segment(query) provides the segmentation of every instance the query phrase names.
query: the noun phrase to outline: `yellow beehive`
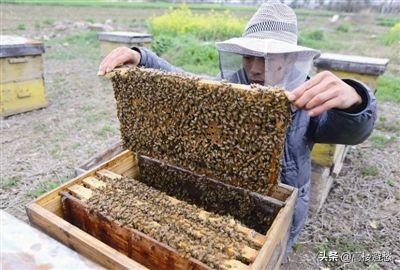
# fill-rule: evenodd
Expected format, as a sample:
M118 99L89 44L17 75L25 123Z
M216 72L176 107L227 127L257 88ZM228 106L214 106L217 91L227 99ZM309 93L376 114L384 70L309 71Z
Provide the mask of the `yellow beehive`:
M43 43L33 40L15 36L1 36L0 47L1 48L0 55L1 76L0 79L0 98L1 116L3 117L47 106L47 100L45 94L45 89L43 75L43 62L42 55L44 51Z
M98 32L97 37L100 42L101 53L103 57L105 56L114 49L118 47L128 47L130 48L135 46L140 47L149 47L152 41L152 35L143 33L129 32Z

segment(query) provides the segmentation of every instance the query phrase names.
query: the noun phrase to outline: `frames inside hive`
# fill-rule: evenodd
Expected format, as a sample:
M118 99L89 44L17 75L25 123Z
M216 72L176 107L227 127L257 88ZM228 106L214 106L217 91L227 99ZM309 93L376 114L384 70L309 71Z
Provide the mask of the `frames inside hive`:
M290 110L289 101L282 89L253 86L248 87L218 82L202 81L197 78L148 69L134 68L115 72L112 78L121 129L122 137L125 147L139 154L151 157L219 180L229 184L265 194L271 186L276 184L280 171L280 159L284 144L285 134L290 122Z
M136 229L173 248L186 257L192 257L201 261L214 269L226 269L225 263L231 259L237 259L247 264L252 262L262 245L261 241L265 239L256 239L250 236L246 228L229 216L223 216L204 211L196 206L176 199L141 182L130 178L121 177L115 178L101 176L100 181L106 185L93 190L86 203L91 213L98 213L106 219L117 223L126 228Z

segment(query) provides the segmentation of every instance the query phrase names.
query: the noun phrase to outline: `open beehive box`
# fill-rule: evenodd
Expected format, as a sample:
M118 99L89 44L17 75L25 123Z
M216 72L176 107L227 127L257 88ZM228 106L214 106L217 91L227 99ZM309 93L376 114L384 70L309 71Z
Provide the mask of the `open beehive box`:
M152 70L136 69L122 69L111 74L116 99L123 143L127 150L56 189L40 197L27 206L27 212L31 223L77 251L108 268L135 269L278 269L285 250L298 190L278 182L280 158L283 148L286 129L290 121L289 103L282 90L207 81Z

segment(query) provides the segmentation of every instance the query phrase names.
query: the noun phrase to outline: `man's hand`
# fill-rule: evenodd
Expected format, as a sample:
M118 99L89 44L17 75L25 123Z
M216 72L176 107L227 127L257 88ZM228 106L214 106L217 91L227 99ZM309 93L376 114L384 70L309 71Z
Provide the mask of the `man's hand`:
M329 71L323 71L312 78L291 92L287 93L289 100L292 101L295 106L300 109L307 109L309 116L316 116L324 112L333 108L342 109L347 109L354 105L362 103L362 99L356 91L356 90Z
M113 50L104 58L99 67L98 75L103 76L107 73L114 69L115 67L120 66L124 64L131 64L135 66L136 66L140 63L141 57L140 53L136 51L126 47L119 47Z

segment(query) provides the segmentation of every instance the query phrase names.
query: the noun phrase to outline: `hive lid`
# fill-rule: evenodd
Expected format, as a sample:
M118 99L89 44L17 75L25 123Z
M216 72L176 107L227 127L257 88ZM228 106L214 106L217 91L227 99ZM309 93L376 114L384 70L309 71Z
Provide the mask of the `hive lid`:
M39 41L18 36L4 35L0 35L0 58L11 57L23 56L32 55L40 55L44 53L44 47L43 43Z
M376 58L360 56L328 53L323 53L320 57L314 60L314 65L319 68L326 69L330 69L351 72L374 75L380 75L384 73L389 62L389 59L385 58Z
M105 41L123 43L132 43L147 42L151 42L152 40L152 35L150 34L145 33L129 32L98 32L97 35L98 40Z
M203 174L226 183L268 195L268 190L277 183L280 170L280 159L283 149L286 130L290 123L290 107L288 99L282 89L241 85L201 80L197 78L148 69L133 68L115 71L111 75L116 100L122 138L125 147L139 154L153 157L166 163L188 169L199 174Z

